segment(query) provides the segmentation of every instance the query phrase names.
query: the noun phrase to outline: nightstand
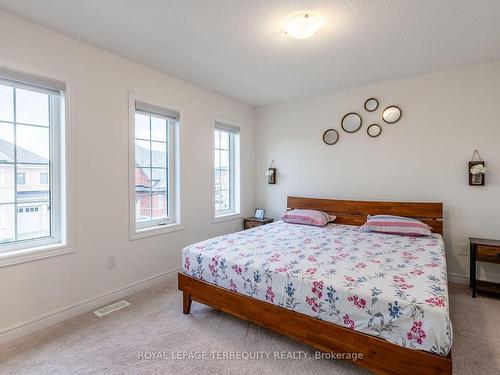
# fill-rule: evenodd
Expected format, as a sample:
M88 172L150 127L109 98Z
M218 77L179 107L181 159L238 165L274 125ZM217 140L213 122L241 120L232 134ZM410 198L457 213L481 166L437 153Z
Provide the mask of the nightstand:
M500 264L500 240L493 240L477 238L469 238L470 244L470 288L472 288L472 296L476 298L476 292L480 292L490 294L494 294L500 296L500 284L496 283L488 282L476 279L476 261Z
M243 219L243 228L244 230L272 223L274 219L270 218L266 218L260 219L252 217L248 217Z

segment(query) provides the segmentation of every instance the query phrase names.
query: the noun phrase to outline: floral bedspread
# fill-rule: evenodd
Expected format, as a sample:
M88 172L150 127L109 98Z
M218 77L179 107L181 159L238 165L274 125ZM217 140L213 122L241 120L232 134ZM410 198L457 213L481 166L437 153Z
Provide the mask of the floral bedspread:
M429 237L413 237L362 232L355 226L329 224L323 228L278 222L244 231L214 238L184 248L182 252L183 271L188 275L236 292L348 328L382 338L405 347L427 351L444 356L448 355L452 342L452 329L449 317L446 263L444 245L441 235Z

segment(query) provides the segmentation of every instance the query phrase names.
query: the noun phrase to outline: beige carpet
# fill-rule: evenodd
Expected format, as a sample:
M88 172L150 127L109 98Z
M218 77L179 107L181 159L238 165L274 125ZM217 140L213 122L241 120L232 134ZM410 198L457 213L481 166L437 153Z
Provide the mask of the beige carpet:
M362 374L367 372L349 363L334 360L302 359L263 359L235 360L213 359L171 359L172 352L183 351L198 351L208 353L215 351L292 351L297 356L303 356L302 352L307 350L310 357L316 352L303 344L193 302L192 314L186 316L181 313L181 293L177 291L175 282L170 282L126 298L133 305L103 318L87 313L12 342L0 346L0 374L230 374ZM455 374L500 374L500 300L481 296L476 299L470 297L468 287L461 285L452 285L450 289L451 309L454 332L453 359ZM140 359L141 352L147 357L151 351L163 353L155 359Z

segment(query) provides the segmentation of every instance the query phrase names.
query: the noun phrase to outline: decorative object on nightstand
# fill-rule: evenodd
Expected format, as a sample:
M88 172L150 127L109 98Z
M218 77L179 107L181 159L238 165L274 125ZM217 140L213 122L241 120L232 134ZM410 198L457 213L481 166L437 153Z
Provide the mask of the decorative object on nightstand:
M500 240L495 240L476 238L469 238L470 244L470 288L472 288L472 296L476 298L476 292L481 292L500 296L500 284L478 280L476 274L476 261L500 264Z
M265 209L260 208L256 208L254 214L254 218L258 219L263 220L265 215Z
M268 184L276 184L276 177L277 171L276 166L274 160L272 160L271 164L266 173L266 175L268 178Z
M481 158L477 149L475 149L471 161L469 161L469 186L485 186L485 175L487 168L485 167L485 163Z
M243 228L244 230L264 225L274 222L272 218L265 218L260 219L253 217L243 218Z

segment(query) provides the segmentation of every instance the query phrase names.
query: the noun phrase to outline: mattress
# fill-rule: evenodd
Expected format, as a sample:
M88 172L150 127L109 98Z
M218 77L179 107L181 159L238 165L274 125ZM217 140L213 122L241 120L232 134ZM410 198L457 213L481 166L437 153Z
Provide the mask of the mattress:
M403 347L426 351L443 356L447 356L452 344L452 328L449 316L446 263L443 239L438 233L428 237L415 237L363 232L356 226L329 224L324 228L278 222L244 231L214 238L191 245L182 250L183 272L194 278L331 323L381 338Z

